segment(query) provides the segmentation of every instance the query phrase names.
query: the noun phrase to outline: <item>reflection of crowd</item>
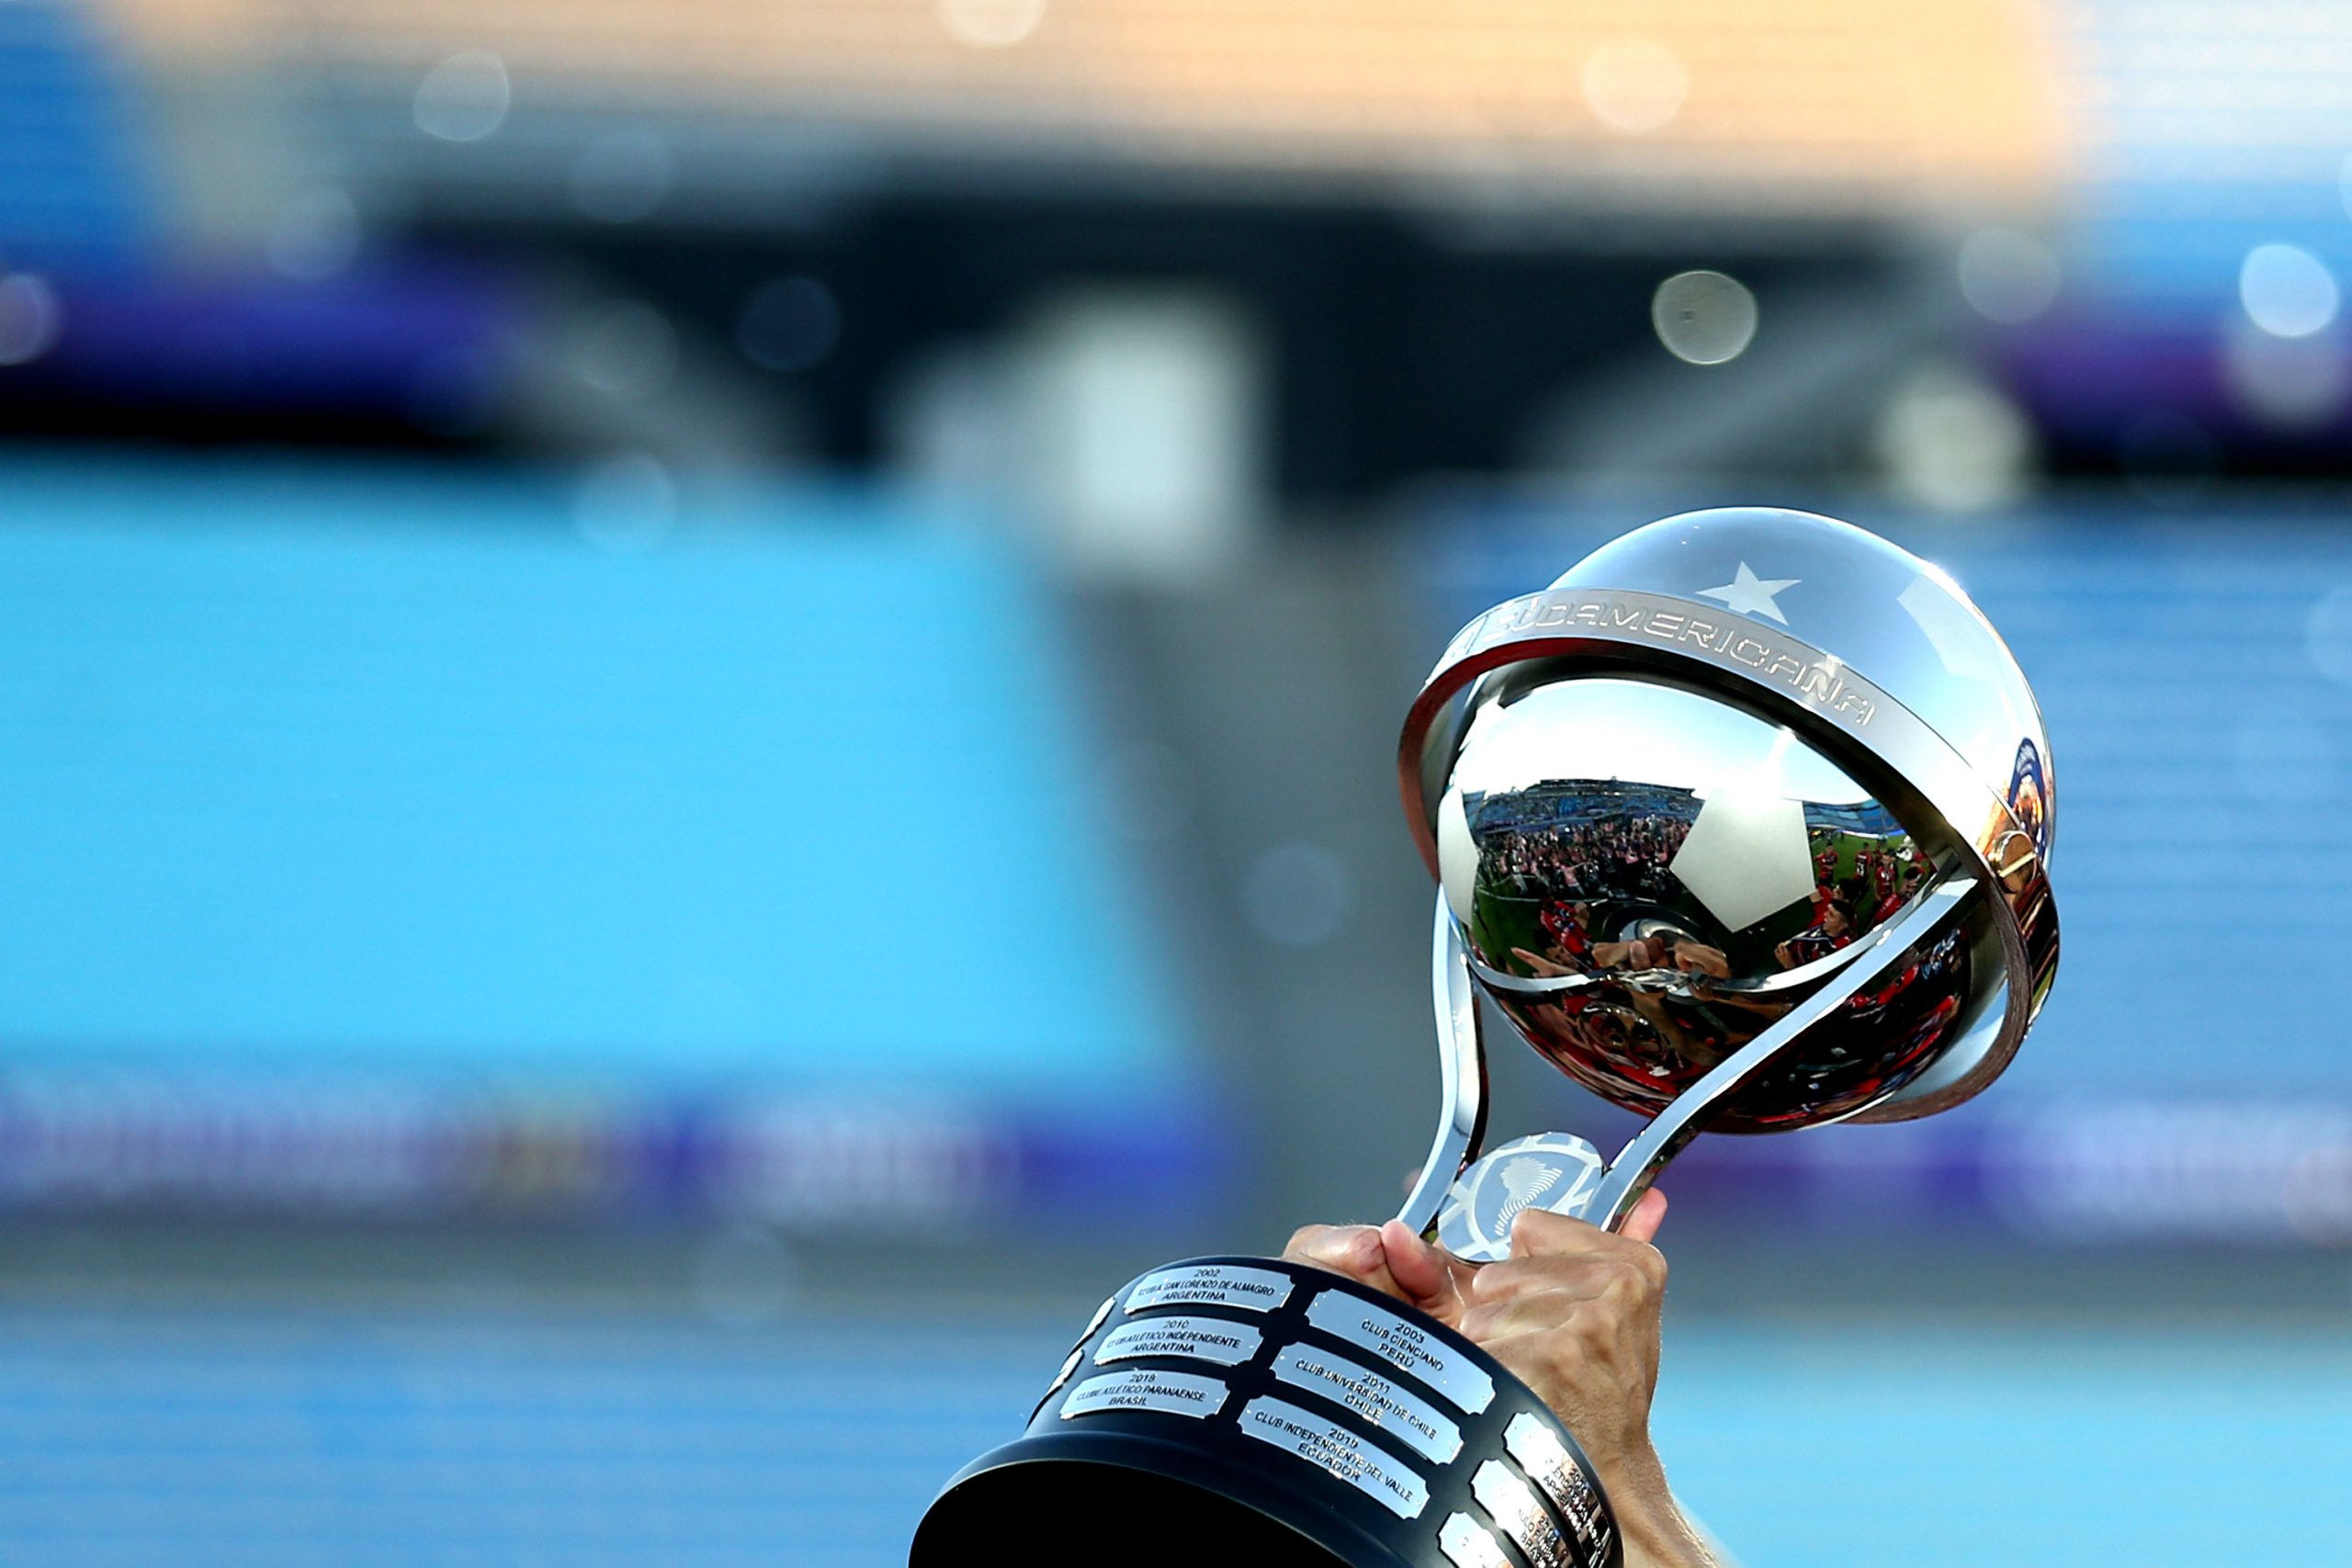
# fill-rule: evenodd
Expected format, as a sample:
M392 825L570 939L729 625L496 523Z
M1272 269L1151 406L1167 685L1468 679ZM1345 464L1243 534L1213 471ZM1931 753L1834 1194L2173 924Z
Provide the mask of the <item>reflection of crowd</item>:
M1832 1050L1826 1058L1793 1065L1771 1091L1791 1100L1783 1109L1760 1119L1764 1123L1802 1122L1822 1112L1845 1113L1905 1084L1931 1059L1960 1014L1967 986L1966 950L1962 932L1951 931L1925 951L1914 950L1911 960L1879 989L1852 997L1846 1002L1839 1023L1866 1047Z
M1792 999L1738 985L1727 953L1637 908L1679 904L1666 869L1688 835L1689 822L1651 814L1497 834L1482 844L1492 891L1534 904L1540 941L1509 950L1512 967L1535 979L1598 981L1513 996L1504 1004L1544 1047L1578 1073L1604 1076L1642 1101L1654 1094L1660 1105L1789 1010ZM1844 1028L1859 1027L1868 1038L1818 1064L1794 1066L1783 1085L1812 1110L1831 1102L1859 1104L1915 1069L1949 1026L1959 1002L1951 992L1958 953L1939 947L1847 1004ZM1928 863L1905 840L1816 826L1807 837L1815 884L1805 926L1772 949L1779 969L1792 969L1836 953L1900 912L1929 878Z
M1664 813L1640 813L1575 824L1558 824L1502 834L1482 845L1482 862L1517 895L1566 903L1604 889L1611 896L1664 898L1672 889L1667 868L1690 831L1690 823Z
M1660 929L1628 940L1593 942L1589 928L1590 908L1587 903L1548 904L1538 916L1549 941L1543 953L1514 947L1511 953L1536 977L1552 978L1611 970L1633 971L1673 970L1721 979L1732 977L1727 953L1717 948L1670 930Z
M1580 1078L1601 1078L1634 1103L1662 1106L1788 1010L1793 1002L1721 987L1699 964L1700 955L1715 952L1702 944L1668 936L1593 945L1596 967L1608 948L1640 948L1623 967L1680 968L1689 983L1668 992L1617 984L1503 1001L1538 1046ZM1966 950L1959 932L1950 933L1931 948L1917 950L1882 986L1850 998L1833 1018L1821 1021L1822 1050L1782 1068L1750 1092L1760 1125L1792 1122L1859 1109L1909 1080L1934 1054L1959 1015L1966 988ZM1521 952L1539 976L1567 972Z
M1674 933L1652 933L1628 941L1596 941L1592 927L1592 899L1668 901L1673 891L1668 868L1688 834L1690 823L1658 813L1498 833L1482 846L1484 869L1510 895L1536 901L1544 942L1541 953L1515 947L1510 951L1532 976L1553 977L1610 970L1669 970L1729 979L1729 964L1722 950ZM1908 842L1892 838L1860 840L1841 875L1846 834L1835 828L1815 828L1808 835L1816 881L1807 926L1773 948L1780 968L1795 968L1836 953L1898 913L1928 878L1927 863Z

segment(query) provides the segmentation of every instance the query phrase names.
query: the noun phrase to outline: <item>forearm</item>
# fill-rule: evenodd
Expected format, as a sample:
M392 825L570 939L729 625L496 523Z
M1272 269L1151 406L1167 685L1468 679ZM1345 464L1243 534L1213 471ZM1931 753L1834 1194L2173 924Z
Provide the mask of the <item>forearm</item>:
M1722 1568L1706 1541L1685 1517L1672 1496L1661 1465L1653 1451L1614 1466L1614 1473L1603 1474L1602 1483L1625 1542L1625 1568Z

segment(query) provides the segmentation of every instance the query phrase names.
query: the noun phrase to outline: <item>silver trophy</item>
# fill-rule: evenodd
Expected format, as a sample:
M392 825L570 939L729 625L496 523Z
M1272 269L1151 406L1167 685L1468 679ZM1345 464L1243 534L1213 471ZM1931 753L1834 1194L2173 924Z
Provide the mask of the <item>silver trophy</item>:
M1700 1132L1763 1133L1929 1115L1979 1093L2012 1058L2054 977L2058 926L2045 874L2054 810L2047 739L2030 687L1999 637L1943 572L1871 534L1821 516L1763 508L1688 513L1638 529L1586 558L1549 588L1493 608L1458 633L1409 711L1399 753L1409 826L1437 882L1433 975L1443 1096L1435 1142L1399 1217L1474 1263L1507 1257L1513 1219L1532 1206L1620 1226L1665 1164ZM1151 1524L1121 1559L1194 1562L1204 1549L1382 1568L1592 1568L1623 1561L1607 1499L1570 1431L1502 1366L1452 1329L1347 1280L1274 1259L1205 1258L1149 1272L1102 1303L1019 1438L967 1466L934 1503L915 1540L917 1568L1001 1540ZM1482 991L1539 1052L1592 1091L1650 1120L1613 1161L1567 1134L1519 1138L1486 1152L1486 1067L1476 997Z

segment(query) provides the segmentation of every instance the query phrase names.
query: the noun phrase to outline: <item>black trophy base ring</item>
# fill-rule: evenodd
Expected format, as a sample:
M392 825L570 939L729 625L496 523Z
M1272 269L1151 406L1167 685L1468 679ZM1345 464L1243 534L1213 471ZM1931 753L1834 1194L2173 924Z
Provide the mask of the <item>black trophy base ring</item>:
M1263 1258L1219 1257L1148 1272L1102 1305L1019 1438L975 1460L950 1482L921 1522L910 1553L910 1568L961 1568L981 1551L1055 1559L1104 1553L1133 1568L1197 1568L1204 1561L1266 1562L1342 1568L1623 1568L1623 1548L1596 1475L1572 1438L1531 1390L1470 1341L1391 1298L1321 1269Z

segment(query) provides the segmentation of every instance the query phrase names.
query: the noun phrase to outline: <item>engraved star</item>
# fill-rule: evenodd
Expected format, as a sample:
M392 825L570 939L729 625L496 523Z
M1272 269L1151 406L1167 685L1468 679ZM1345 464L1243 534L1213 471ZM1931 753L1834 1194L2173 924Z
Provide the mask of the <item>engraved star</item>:
M1766 616L1784 626L1788 624L1774 600L1777 593L1797 584L1802 579L1758 580L1744 560L1739 563L1734 582L1700 592L1700 596L1718 599L1734 611L1747 615Z

